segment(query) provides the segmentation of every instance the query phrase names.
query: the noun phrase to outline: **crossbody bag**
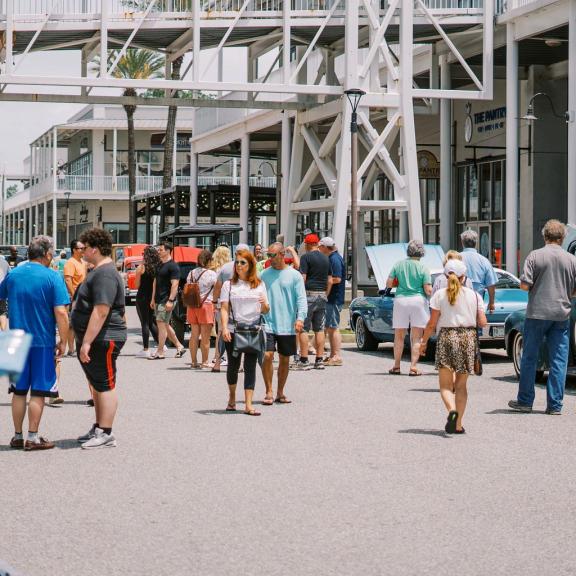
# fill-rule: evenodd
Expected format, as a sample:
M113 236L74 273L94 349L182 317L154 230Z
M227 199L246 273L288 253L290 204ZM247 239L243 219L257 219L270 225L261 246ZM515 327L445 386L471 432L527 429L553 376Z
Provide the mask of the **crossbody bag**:
M266 341L261 316L257 323L252 324L240 323L235 320L232 302L232 284L230 280L229 302L234 332L233 356L238 357L241 353L250 354L256 354L260 357L264 354Z

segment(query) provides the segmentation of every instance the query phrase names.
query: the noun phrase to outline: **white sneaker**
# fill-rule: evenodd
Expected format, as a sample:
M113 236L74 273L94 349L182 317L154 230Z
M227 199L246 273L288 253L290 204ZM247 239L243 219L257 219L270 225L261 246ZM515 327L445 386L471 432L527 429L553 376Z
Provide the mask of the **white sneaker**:
M82 449L93 449L107 447L116 447L117 445L115 436L112 434L106 434L101 428L96 428L95 431L94 437L89 440L81 445Z
M150 351L148 350L142 350L136 354L135 357L138 358L148 358L150 355Z

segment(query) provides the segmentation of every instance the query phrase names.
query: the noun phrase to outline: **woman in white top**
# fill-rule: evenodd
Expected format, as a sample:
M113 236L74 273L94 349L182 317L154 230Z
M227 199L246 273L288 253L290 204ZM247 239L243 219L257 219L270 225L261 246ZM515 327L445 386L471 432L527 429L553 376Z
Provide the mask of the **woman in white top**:
M214 321L214 310L212 296L213 290L218 276L210 267L213 256L209 250L202 250L198 256L198 267L191 271L187 278L187 283L198 282L202 305L198 308L187 307L187 320L191 327L191 334L189 345L192 362L191 369L212 369L208 362L211 332ZM199 337L202 359L202 364L197 364L197 354Z
M432 289L432 295L442 288L447 288L448 284L448 276L444 273L438 275L435 280ZM458 251L454 250L448 250L445 255L443 264L446 265L449 260L456 259L462 261L462 255ZM473 289L473 286L471 281L467 276L463 285L468 288Z
M234 272L232 278L223 284L220 297L221 307L222 337L226 344L226 350L228 359L227 370L227 380L229 388L229 399L226 411L236 411L236 389L242 354L235 357L233 353L234 345L234 323L249 325L254 325L260 323L261 315L267 313L270 308L268 301L266 287L257 274L256 261L250 250L236 250ZM245 414L258 417L261 413L253 409L252 401L256 378L256 367L258 360L258 354L252 354L244 353Z
M463 434L462 418L467 405L467 378L473 372L478 343L476 333L477 327L481 328L487 325L483 301L473 290L463 286L466 279L466 266L461 260L453 259L447 262L444 272L448 279L448 287L438 290L430 300L431 316L424 332L421 344L421 354L425 353L428 340L438 327L439 331L436 348L436 367L439 372L439 381L441 397L448 411L448 416L445 431L450 434Z
M215 308L214 312L216 327L215 357L213 361L212 372L220 372L220 368L222 364L226 365L224 342L221 338L221 329L220 306L219 298L221 290L221 283L217 281L213 293L213 299ZM231 254L230 249L226 246L218 246L214 252L211 267L218 276L223 266L231 261Z

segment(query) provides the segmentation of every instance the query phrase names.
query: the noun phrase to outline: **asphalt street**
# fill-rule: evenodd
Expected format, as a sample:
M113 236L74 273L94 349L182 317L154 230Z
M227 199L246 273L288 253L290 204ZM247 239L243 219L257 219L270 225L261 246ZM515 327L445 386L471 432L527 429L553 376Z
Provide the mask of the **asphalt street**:
M89 395L77 359L64 358L61 391L66 402L61 408L46 407L41 433L58 443L55 450L35 453L12 451L8 445L12 432L9 395L0 395L0 557L26 576L181 575L395 575L574 575L576 516L574 439L576 435L575 396L570 391L561 417L544 415L545 389L538 388L535 414L509 413L507 403L517 392L512 366L501 352L486 353L484 376L470 378L465 437L444 435L445 416L432 363L423 365L423 377L387 376L392 361L389 345L370 355L347 346L344 367L291 373L286 392L293 404L263 407L259 418L224 411L227 399L226 376L189 370L190 355L153 362L133 357L140 348L135 309L130 310L130 338L119 361L118 387L121 404L115 427L119 448L86 452L74 440L93 423L93 410L82 404ZM260 401L264 394L260 374L255 392Z

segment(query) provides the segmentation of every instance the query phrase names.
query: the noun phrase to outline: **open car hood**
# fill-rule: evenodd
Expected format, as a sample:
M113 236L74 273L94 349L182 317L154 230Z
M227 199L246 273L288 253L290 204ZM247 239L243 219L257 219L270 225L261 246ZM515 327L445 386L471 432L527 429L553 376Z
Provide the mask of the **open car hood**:
M394 243L382 245L367 246L366 251L373 271L376 279L379 290L384 290L391 270L395 263L406 258L406 252L408 243ZM443 270L443 265L444 251L440 245L425 244L425 255L420 261L430 270Z

